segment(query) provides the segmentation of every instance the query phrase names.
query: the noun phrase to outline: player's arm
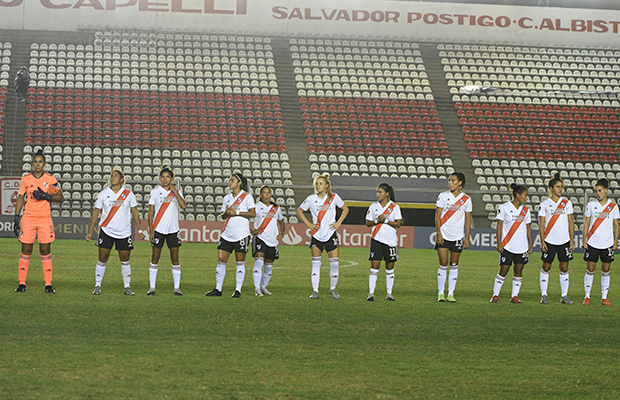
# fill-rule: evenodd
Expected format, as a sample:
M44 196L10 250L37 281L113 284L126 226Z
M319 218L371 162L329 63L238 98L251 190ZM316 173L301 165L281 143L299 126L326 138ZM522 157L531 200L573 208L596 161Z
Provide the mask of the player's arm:
M546 225L545 226L546 221L546 217L542 216L538 216L539 222L539 233L541 237L541 251L543 252L547 252L547 246L545 242L544 233ZM570 221L572 216L570 214L569 216L569 227L570 225Z
M588 249L587 238L587 234L589 229L590 223L590 217L586 216L584 220L583 228L582 233L582 246L584 249Z
M24 199L24 195L19 195L19 197L18 197L15 209L15 215L20 215L25 202Z
M154 205L149 205L148 216L147 220L148 222L148 228L149 236L152 242L154 239L153 223L154 217Z
M402 219L397 219L399 220L389 221L388 219L387 224L388 225L392 227L397 229L401 227L402 225Z
M436 235L436 243L441 244L444 242L443 238L441 234L441 217L443 209L442 207L436 207L435 221Z
M574 236L574 230L575 230L573 214L568 214L568 224L570 239L570 243L571 251L573 251L575 247Z
M64 202L65 200L65 198L63 193L61 189L58 189L57 192L52 195L50 202Z
M277 237L278 239L282 239L285 231L285 223L283 218L282 220L278 220L277 222L279 230L278 236Z
M180 194L177 189L175 185L171 185L170 187L178 202L180 208L181 207L184 211L186 208L186 202L182 196Z
M526 224L526 228L528 244L528 254L532 254L533 252L533 243L532 236L531 223L527 223L529 224Z
M238 215L250 219L248 218L252 218L256 216L256 212L255 208L252 208L245 212L239 212L239 214ZM238 214L234 213L233 215L237 215Z
M340 217L338 221L337 221L333 224L330 226L334 229L338 229L339 227L344 221L346 217L349 213L349 209L347 205L345 204L343 204L342 208L342 212Z
M503 220L499 219L501 220L497 220L496 234L497 246L497 251L501 253L503 251L502 240L503 240L502 236Z
M465 212L465 233L464 244L464 248L468 248L470 246L470 242L471 222L471 212Z
M319 225L312 223L308 220L304 214L304 211L300 206L297 210L297 215L300 220L310 229L312 230L319 229Z
M99 216L101 212L101 210L97 208L94 208L91 218L88 232L85 238L87 242L91 240L94 227Z
M137 229L141 239L143 239L146 237L142 230L141 226L140 217L136 206L131 208L131 213L135 223Z
M620 230L620 226L619 221L618 219L614 219L613 221L614 239L613 251L617 250L618 246L618 242Z

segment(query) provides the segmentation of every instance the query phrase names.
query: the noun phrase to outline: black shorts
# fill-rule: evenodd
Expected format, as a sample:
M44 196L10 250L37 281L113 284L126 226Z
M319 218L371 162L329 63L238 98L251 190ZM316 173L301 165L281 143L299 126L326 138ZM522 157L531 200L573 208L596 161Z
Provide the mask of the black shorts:
M555 245L547 243L547 252L543 252L541 256L541 260L547 263L551 263L554 261L556 254L560 262L567 262L573 260L573 254L570 247L570 242L560 245Z
M255 259L257 253L263 253L266 260L274 260L279 259L279 249L277 245L272 247L265 244L263 240L261 240L258 236L254 236L252 242L252 255Z
M527 252L518 254L512 253L506 250L503 250L500 256L500 265L505 265L510 266L514 263L515 264L521 264L526 265L529 261L529 257Z
M340 244L339 238L337 232L334 232L331 238L324 242L319 241L312 236L311 242L309 246L311 248L315 247L322 251L330 252L338 248Z
M229 242L224 239L220 238L217 249L219 250L223 250L229 253L235 252L238 253L247 253L250 240L250 235L236 242Z
M610 263L614 261L615 251L614 253L613 246L605 249L598 249L588 245L588 249L585 250L584 257L584 261L589 262L598 262L600 257L601 262L606 263Z
M444 240L443 244L440 244L436 243L435 245L435 249L443 248L447 248L451 252L460 253L463 251L464 243L464 239L460 239L455 241L450 241Z
M394 246L394 247L389 246L374 239L371 239L369 260L373 261L378 261L385 260L385 262L395 262L399 261L398 247Z
M131 236L125 238L119 239L114 238L106 234L103 229L100 229L98 238L97 242L97 246L103 248L107 249L111 249L114 245L116 249L118 251L132 250L134 248L133 243Z
M182 242L177 232L170 234L165 235L158 232L154 231L155 242L151 242L151 246L155 248L163 248L165 242L168 248L176 248L181 247Z

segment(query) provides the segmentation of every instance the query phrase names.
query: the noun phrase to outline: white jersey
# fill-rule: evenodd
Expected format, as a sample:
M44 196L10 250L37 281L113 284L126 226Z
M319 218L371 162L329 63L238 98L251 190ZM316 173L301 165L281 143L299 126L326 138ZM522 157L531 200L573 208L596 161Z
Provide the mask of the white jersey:
M531 214L529 208L523 216L523 204L519 209L515 208L512 202L507 202L500 205L496 219L503 221L502 234L502 241L507 235L515 222L522 221L510 240L504 247L505 250L515 254L521 254L527 252L529 248L527 234L527 224L531 224ZM497 238L498 242L501 238Z
M391 209L388 215L386 215L385 223L376 225L372 227L371 235L373 239L388 246L393 247L399 246L398 245L397 229L387 224L387 222L394 221L402 219L401 211L399 206L396 202L389 201L384 208L378 201L371 204L366 215L366 220L376 222L377 218L385 212L386 210ZM374 233L376 228L377 230L375 235Z
M441 208L442 212L441 217L443 218L449 211L454 210L454 212L440 227L441 234L444 240L453 241L464 239L465 233L465 214L473 210L471 198L463 192L456 198L449 190L439 194L436 203L436 207Z
M241 216L229 216L220 237L229 242L236 242L250 236L250 220ZM221 213L224 213L229 207L240 212L247 212L255 207L254 199L250 194L242 190L234 198L231 192L224 197ZM241 201L240 200L241 196L245 194L245 198Z
M569 220L568 215L573 214L573 205L569 200L561 197L556 204L550 197L541 202L538 217L545 217L545 226L540 228L540 233L544 238L544 241L553 245L562 245L570 241L569 224ZM557 219L546 237L544 237L544 232L546 231L549 224L554 215L558 215ZM564 208L558 209L564 200L565 204Z
M258 200L255 206L256 212L256 216L254 220L254 229L258 229L263 223L266 217L270 217L271 219L268 224L261 233L257 237L261 239L267 246L274 247L278 245L278 241L277 237L279 233L278 221L284 220L280 206L270 204L266 205ZM273 208L275 208L275 212L270 212Z
M620 219L620 214L618 209L618 205L609 200L605 205L601 205L598 200L593 200L587 204L584 216L586 217L590 217L590 225L584 233L584 235L588 245L598 249L605 249L613 246L614 242L613 224L613 220ZM599 217L603 218L602 222L594 232L591 237L587 239L589 233L595 222Z
M122 239L131 236L131 208L138 206L134 193L128 190L126 195L123 191L127 190L123 187L116 193L109 187L100 192L95 203L95 208L101 210L100 225L107 221L106 226L101 226L101 229L109 236L116 239ZM108 222L108 219L112 210L114 214Z
M336 222L336 207L341 208L344 206L344 202L337 194L333 194L333 200L329 204L325 204L326 201L330 199L327 195L323 198L319 198L316 194L310 194L299 207L304 211L311 211L313 222L315 224L319 224L318 219L319 211L326 210L322 219L320 222L320 229L312 235L315 239L321 242L326 242L332 237L335 231L335 230L330 226Z
M158 186L150 192L149 205L154 205L153 230L164 235L175 233L179 231L179 205L176 197L171 190L166 190L162 186ZM180 197L184 198L182 191L178 190ZM167 205L166 208L162 209L162 206ZM160 215L160 209L163 214Z

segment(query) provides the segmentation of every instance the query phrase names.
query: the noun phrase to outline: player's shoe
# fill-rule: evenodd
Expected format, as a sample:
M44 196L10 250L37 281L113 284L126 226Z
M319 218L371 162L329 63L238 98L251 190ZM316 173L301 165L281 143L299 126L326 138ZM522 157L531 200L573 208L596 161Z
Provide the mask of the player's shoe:
M395 300L392 294L387 294L386 296L386 300L391 301L395 301Z
M493 295L490 301L490 303L498 303L499 299L499 296L497 295Z
M216 288L214 288L214 289L205 293L206 296L209 297L213 297L222 296L222 292Z
M374 293L369 293L366 300L369 301L374 301L375 299Z
M572 305L574 304L570 299L568 296L562 296L561 301L562 304Z
M92 293L94 295L101 295L101 287L99 286L95 286L95 287Z
M272 294L266 287L262 287L261 290L264 295L272 295Z
M317 291L313 291L313 292L309 298L312 299L319 299L319 293Z
M150 288L148 292L147 291L147 296L151 296L155 295L156 291L155 292L155 288Z
M589 297L585 297L583 302L582 305L590 305L590 299Z
M26 285L20 284L19 284L17 288L16 287L15 292L22 293L24 293L26 289Z
M456 300L454 296L452 295L448 295L446 299L448 303L449 302L453 302L452 303L456 302Z
M609 299L604 298L606 299L602 299L601 304L605 306L611 306L611 303L607 300Z
M329 293L332 297L334 299L340 299L340 296L335 288L334 289L330 289Z
M47 293L54 294L55 292L55 291L52 286L53 285L48 285L46 286L45 287L45 293Z
M445 302L446 300L444 293L440 293L438 296L437 301L440 302Z
M124 295L133 296L135 295L134 291L133 293L130 287L128 286L129 287L125 287L124 291Z
M241 296L241 292L237 290L235 290L231 297L234 298L240 298Z
M517 297L519 296L513 296L510 301L512 303L516 304L520 304L524 303Z
M176 296L183 296L183 294L180 290L180 288L176 288L173 290L173 294Z
M541 297L540 304L548 304L548 295L542 295Z
M264 295L261 289L259 288L255 288L255 296L258 297L263 297Z

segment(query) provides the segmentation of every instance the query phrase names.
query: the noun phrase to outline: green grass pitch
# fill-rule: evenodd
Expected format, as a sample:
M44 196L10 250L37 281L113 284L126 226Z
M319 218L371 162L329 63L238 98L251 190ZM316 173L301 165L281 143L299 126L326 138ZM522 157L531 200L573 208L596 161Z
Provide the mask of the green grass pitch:
M25 294L15 293L20 246L16 239L1 239L2 265L0 272L0 399L398 399L421 398L508 399L552 398L561 399L613 399L620 395L620 317L620 294L612 266L611 307L600 306L600 270L596 275L591 306L582 306L584 263L579 255L570 265L572 306L561 305L557 265L552 268L549 305L539 305L538 273L540 253L534 254L525 270L520 305L509 304L511 273L505 284L499 304L489 304L498 260L498 253L465 251L461 258L456 304L436 303L436 253L432 250L400 250L401 261L396 265L395 302L386 302L384 270L379 274L376 302L367 302L369 264L366 249L341 248L340 301L329 298L329 268L322 268L320 300L310 300L310 251L304 247L281 247L281 259L275 263L270 297L254 298L250 257L242 298L232 299L235 275L230 259L222 298L205 298L204 293L215 286L216 245L184 244L181 251L183 297L172 296L172 279L166 248L161 259L156 296L147 297L150 248L146 242L138 242L132 256L132 297L123 296L119 258L110 258L100 297L92 295L97 247L84 241L59 240L52 245L55 295L45 295L40 260L35 246Z

